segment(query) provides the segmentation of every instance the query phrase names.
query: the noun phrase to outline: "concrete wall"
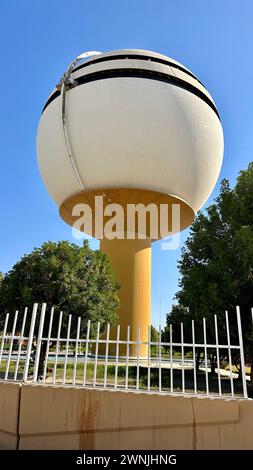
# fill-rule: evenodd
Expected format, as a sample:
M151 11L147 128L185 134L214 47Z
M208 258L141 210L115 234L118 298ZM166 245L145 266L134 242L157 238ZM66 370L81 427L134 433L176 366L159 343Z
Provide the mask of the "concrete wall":
M4 382L0 382L0 449L7 449L14 450L18 448L18 434L19 414L20 402L21 384L16 383Z
M222 400L218 399L173 397L158 394L154 395L140 393L87 389L69 386L26 385L21 386L19 424L16 418L16 430L18 424L19 434L19 449L26 449L174 449L253 449L253 400ZM14 443L6 437L2 444L10 447ZM4 388L0 382L0 398ZM1 412L0 417L0 429L3 429ZM5 412L6 416L14 410ZM9 384L3 386L11 388Z

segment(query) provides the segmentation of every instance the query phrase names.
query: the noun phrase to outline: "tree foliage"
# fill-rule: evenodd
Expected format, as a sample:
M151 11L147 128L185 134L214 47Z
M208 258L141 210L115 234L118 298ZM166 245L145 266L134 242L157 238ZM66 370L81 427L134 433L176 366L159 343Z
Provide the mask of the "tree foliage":
M189 236L182 250L181 258L178 265L181 277L179 286L180 288L175 297L177 302L168 316L168 324L173 323L173 335L180 337L179 325L182 320L184 325L186 340L191 340L192 318L195 322L197 341L203 340L203 317L205 317L209 325L208 334L210 341L215 341L214 318L215 313L218 319L219 333L219 343L223 340L227 342L224 311L228 309L231 330L230 331L232 342L238 343L235 309L237 304L241 307L242 321L246 351L248 358L253 357L252 324L250 309L253 305L253 161L246 170L240 172L235 187L231 189L227 180L222 181L219 195L212 205L207 208L205 213L199 212L191 227ZM168 326L165 332L165 337L169 336Z
M6 311L13 312L17 309L21 311L27 306L31 315L32 306L35 302L39 303L46 302L48 306L46 324L48 323L49 312L51 307L56 306L58 311L62 310L73 315L73 328L75 328L77 316L82 318L82 329L86 329L86 323L89 318L94 325L99 320L102 326L109 322L113 324L116 320L118 304L117 291L119 286L108 260L101 251L92 251L86 240L81 248L66 241L57 243L49 242L45 243L39 248L35 248L30 254L23 256L5 276L0 284L0 309L1 315L0 320L4 318ZM63 323L63 331L66 331L66 319Z

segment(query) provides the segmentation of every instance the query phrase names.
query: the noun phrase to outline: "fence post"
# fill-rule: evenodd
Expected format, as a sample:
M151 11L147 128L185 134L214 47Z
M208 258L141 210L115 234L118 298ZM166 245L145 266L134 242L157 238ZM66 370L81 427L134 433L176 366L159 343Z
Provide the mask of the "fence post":
M205 366L206 384L206 392L208 396L209 394L209 381L208 377L207 360L207 345L206 328L206 320L207 319L203 318L203 327L204 345L204 350Z
M61 334L61 329L63 313L61 310L60 312L58 326L56 344L55 359L53 375L53 384L55 384L56 380L57 370L57 366L59 350L59 346Z
M240 350L241 368L242 376L243 392L244 398L248 398L247 389L246 377L245 368L244 350L243 343L242 331L241 322L240 307L238 306L236 306L237 319L238 333Z
M172 328L172 324L170 324L170 390L172 394L173 392L173 353L172 349L173 345L172 338L173 331Z
M162 372L161 355L161 325L159 325L159 337L158 335L159 343L158 355L159 359L159 391L162 391Z
M140 364L140 326L138 326L137 331L137 343L136 341L137 347L137 363L136 380L136 390L139 390L139 382Z
M38 335L36 345L36 351L34 367L33 382L37 382L39 364L41 348L42 337L43 331L44 323L46 308L46 303L43 303L42 306L40 319Z
M217 315L215 313L214 317L215 329L216 350L217 361L218 375L218 384L219 394L221 397L222 393L221 384L220 367L220 362L219 345L218 327L217 319Z
M79 343L80 335L81 317L78 317L77 328L76 338L75 351L74 365L73 378L73 385L77 384L76 383L76 372L77 368L78 354Z
M14 379L16 382L17 378L19 365L22 348L22 345L24 337L25 326L27 314L27 312L28 310L26 306L24 313L22 324L22 326L20 334L18 350L16 362L14 375Z
M229 322L228 315L228 311L225 311L226 325L227 337L228 349L229 363L230 375L231 393L232 397L234 397L234 391L233 376L232 357L231 352L230 335Z
M181 355L182 373L182 392L185 393L185 373L184 356L184 335L183 322L181 322Z
M98 358L99 346L100 328L100 322L98 322L97 325L97 335L95 343L96 344L95 349L95 357L94 368L93 383L93 387L96 387L96 383L97 367Z
M192 338L193 356L193 363L194 381L194 393L197 394L197 380L196 363L196 355L195 338L195 326L193 318L192 321Z
M114 388L117 388L118 373L119 361L119 349L120 331L120 325L118 325L117 327L117 331L116 348L116 360L115 371L115 375Z
M129 367L129 356L130 346L129 348L130 340L130 327L128 324L127 329L127 333L126 350L126 368L125 385L125 389L128 389L128 385Z
M148 379L147 388L149 392L150 390L150 370L151 354L151 325L149 325L148 328Z
M87 367L88 356L89 350L89 344L90 326L90 320L88 320L87 325L86 339L85 350L85 360L84 364L83 379L83 384L85 387L86 383Z
M30 326L28 342L26 360L24 369L23 380L24 382L27 381L31 353L33 338L35 325L38 306L38 305L36 302L33 306L33 308Z
M106 388L107 378L108 359L109 346L110 330L110 324L107 324L106 344L105 357L104 374L104 388Z
M11 359L13 347L14 338L15 334L17 321L18 315L18 311L16 311L13 323L12 331L10 340L8 357L7 362L6 368L5 375L4 379L7 380L8 378L9 370L11 362Z
M65 347L65 355L64 366L63 375L63 379L62 383L65 384L66 380L67 368L68 359L69 347L70 338L71 328L71 324L72 316L70 313L68 319L67 335Z
M44 367L43 374L43 383L45 383L46 379L47 369L48 359L50 346L50 342L51 336L52 328L54 313L54 307L51 308L51 309L49 325L48 332L47 343Z
M4 329L2 339L0 353L0 365L2 361L2 356L4 348L4 344L7 330L9 317L9 313L7 313L5 320Z

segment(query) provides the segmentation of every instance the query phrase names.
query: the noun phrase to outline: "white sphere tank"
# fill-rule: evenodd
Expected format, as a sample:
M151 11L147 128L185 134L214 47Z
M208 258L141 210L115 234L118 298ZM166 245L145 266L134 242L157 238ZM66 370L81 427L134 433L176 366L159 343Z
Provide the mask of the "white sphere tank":
M185 226L191 223L195 213L202 207L212 191L219 175L223 156L223 132L218 113L212 98L204 86L187 68L166 56L145 50L118 50L94 56L72 70L70 84L66 92L66 120L68 128L68 137L71 148L71 158L67 150L61 118L62 97L60 87L55 89L46 103L39 124L37 136L37 149L39 168L47 190L59 208L63 207L74 195L89 191L111 188L147 190L166 195L170 195L185 202L193 214Z

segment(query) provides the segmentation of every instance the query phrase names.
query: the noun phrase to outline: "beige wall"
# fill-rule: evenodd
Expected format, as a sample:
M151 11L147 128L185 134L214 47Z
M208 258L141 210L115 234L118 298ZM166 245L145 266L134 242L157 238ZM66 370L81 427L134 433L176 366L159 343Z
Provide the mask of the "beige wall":
M4 382L0 382L0 449L9 449L13 450L18 448L18 431L19 411L21 384L16 383Z
M26 449L176 449L253 449L253 400L223 400L218 399L173 397L158 394L152 395L141 393L84 389L76 387L30 385L22 385L21 392L19 423L19 449ZM2 418L3 397L0 402L0 430L5 426L5 439L1 441L2 449L13 446L12 434L8 434L8 430L17 429L18 417L13 414L17 401L17 385L0 383L0 397L4 396L9 387L10 391L7 399L8 405ZM16 427L8 428L7 424L16 420ZM14 406L10 406L12 399Z

